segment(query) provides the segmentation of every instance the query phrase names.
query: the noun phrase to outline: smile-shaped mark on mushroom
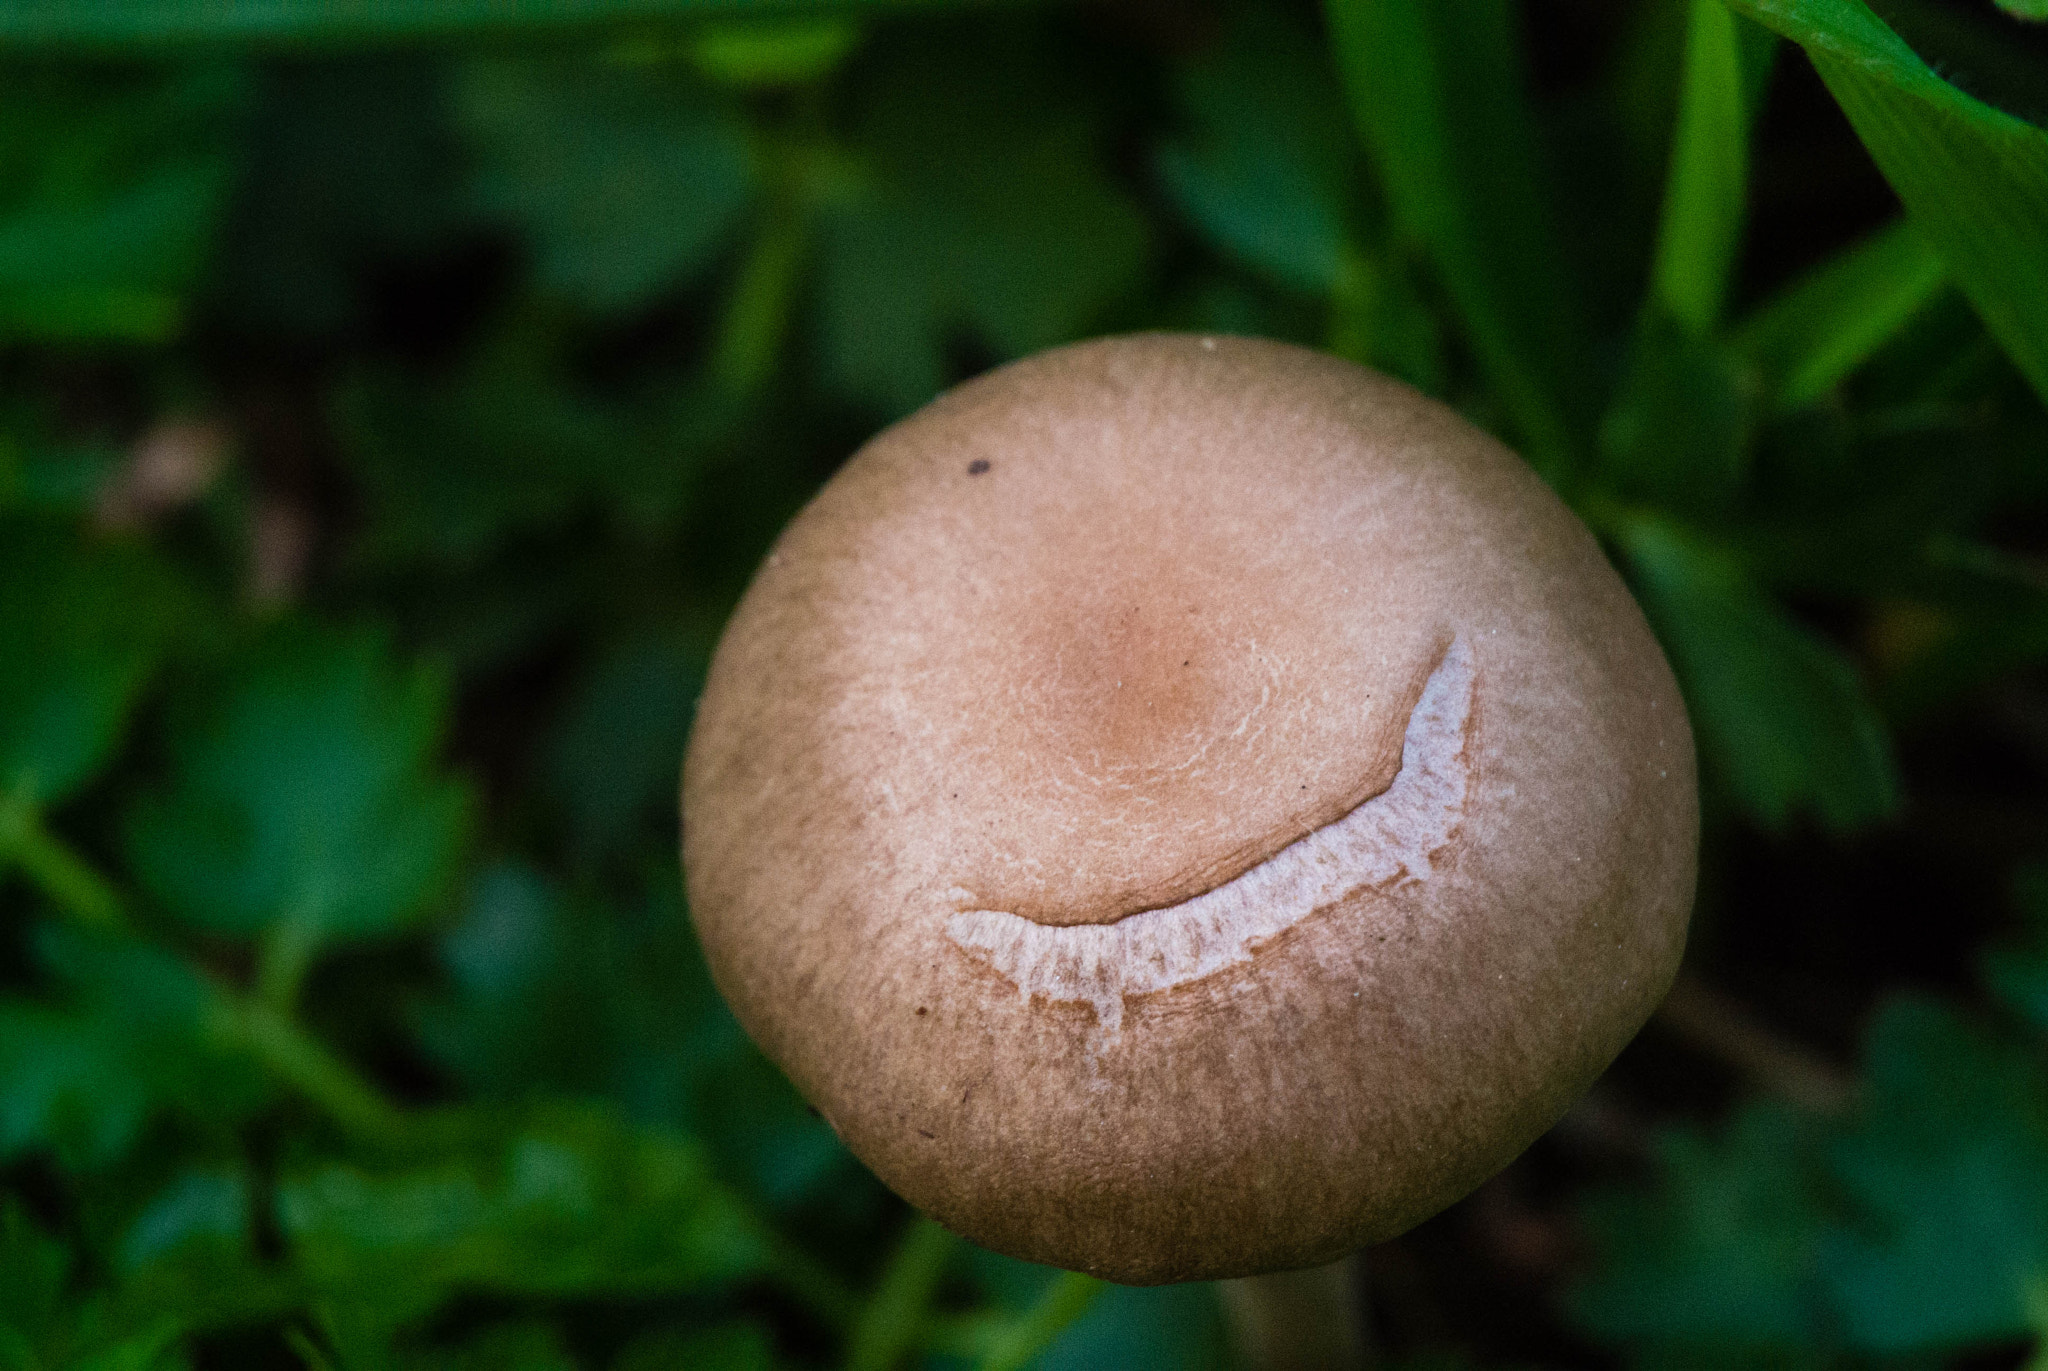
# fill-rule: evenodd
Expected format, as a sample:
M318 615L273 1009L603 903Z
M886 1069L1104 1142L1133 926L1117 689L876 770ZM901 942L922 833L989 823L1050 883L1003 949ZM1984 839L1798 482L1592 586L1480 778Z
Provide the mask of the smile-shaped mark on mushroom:
M1452 642L1422 691L1405 730L1400 769L1387 789L1228 881L1173 905L1128 914L1110 924L1049 925L1002 910L972 909L952 914L946 926L953 943L1012 982L1023 997L1090 1003L1108 1040L1120 1033L1125 997L1169 990L1251 960L1260 947L1315 913L1365 891L1429 877L1432 858L1452 842L1463 816L1470 775L1466 741L1474 688L1472 650L1461 637Z

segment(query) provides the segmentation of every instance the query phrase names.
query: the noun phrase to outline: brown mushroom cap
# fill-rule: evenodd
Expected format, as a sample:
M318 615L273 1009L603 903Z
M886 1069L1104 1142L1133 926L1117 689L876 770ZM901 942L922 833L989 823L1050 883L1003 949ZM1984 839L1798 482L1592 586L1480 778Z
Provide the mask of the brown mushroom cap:
M1230 1276L1317 1263L1407 1228L1472 1189L1550 1125L1640 1027L1675 973L1692 898L1697 824L1693 745L1677 687L1636 606L1584 527L1515 456L1444 407L1360 367L1284 344L1147 334L1039 354L963 386L871 441L787 529L734 615L715 656L684 769L684 852L693 914L715 979L742 1022L865 1163L909 1201L991 1249L1135 1283Z

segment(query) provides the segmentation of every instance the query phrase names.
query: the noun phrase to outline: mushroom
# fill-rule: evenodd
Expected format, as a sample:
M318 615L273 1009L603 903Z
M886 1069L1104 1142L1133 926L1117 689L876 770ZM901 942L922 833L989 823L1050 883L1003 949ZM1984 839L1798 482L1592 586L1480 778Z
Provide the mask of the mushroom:
M1137 1284L1307 1267L1404 1230L1475 1188L1552 1124L1639 1029L1674 977L1693 894L1697 823L1693 745L1677 686L1637 607L1585 528L1518 458L1445 407L1371 371L1296 347L1238 338L1146 334L1058 348L970 381L870 441L787 528L743 598L716 651L685 762L683 847L692 912L714 979L744 1026L863 1161L908 1201L992 1250Z

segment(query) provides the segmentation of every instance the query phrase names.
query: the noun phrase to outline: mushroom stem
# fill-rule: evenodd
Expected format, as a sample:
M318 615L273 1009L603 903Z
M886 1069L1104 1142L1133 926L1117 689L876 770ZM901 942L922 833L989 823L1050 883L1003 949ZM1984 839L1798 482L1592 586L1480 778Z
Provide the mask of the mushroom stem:
M1224 1281L1219 1286L1228 1322L1243 1365L1251 1371L1361 1371L1371 1363L1362 1299L1366 1272L1362 1252L1325 1266Z

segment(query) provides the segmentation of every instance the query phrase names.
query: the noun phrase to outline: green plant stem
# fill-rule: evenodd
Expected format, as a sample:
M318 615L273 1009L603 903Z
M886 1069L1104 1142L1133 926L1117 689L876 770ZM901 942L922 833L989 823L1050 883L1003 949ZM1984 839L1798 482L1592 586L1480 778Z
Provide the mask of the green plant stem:
M217 987L212 1016L216 1028L230 1040L239 1043L276 1076L318 1106L338 1124L362 1140L388 1146L403 1144L413 1134L408 1114L293 1021L266 1004Z
M110 883L45 826L39 806L19 791L0 797L0 866L11 860L64 913L82 925L105 931L123 928L126 923L120 900Z
M211 999L207 1012L212 1027L227 1040L239 1044L275 1075L324 1110L337 1124L365 1140L388 1145L404 1140L410 1130L405 1114L370 1083L293 1021L288 1012L289 993L281 1006L273 998L294 987L303 970L304 954L265 947L264 962L278 962L261 977L271 998L249 998L208 977ZM133 932L122 898L112 883L43 824L35 807L15 794L0 800L0 853L13 858L64 915L77 924L102 932Z
M736 395L752 395L764 388L773 376L786 334L809 239L807 215L790 196L771 199L758 233L742 265L729 298L712 359L711 370L725 388Z
M888 1371L915 1342L943 1269L958 1240L949 1231L928 1218L918 1216L900 1242L872 1296L856 1321L850 1338L847 1362L848 1371Z
M255 980L255 998L279 1014L288 1016L294 1012L300 991L320 942L318 920L312 917L295 913L276 920L266 929L259 946Z
M1101 1280L1075 1272L1063 1272L1048 1288L1035 1305L997 1335L979 1362L979 1371L1017 1371L1032 1360L1088 1309L1106 1285Z

